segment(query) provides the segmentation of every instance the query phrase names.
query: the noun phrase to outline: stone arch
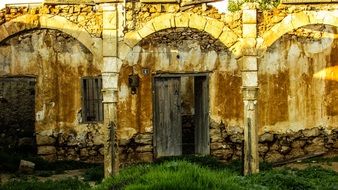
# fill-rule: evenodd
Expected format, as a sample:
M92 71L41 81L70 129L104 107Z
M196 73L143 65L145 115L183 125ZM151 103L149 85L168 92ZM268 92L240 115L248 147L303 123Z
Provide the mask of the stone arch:
M267 48L268 47L269 47L283 35L296 29L303 26L315 24L324 24L328 25L337 26L338 28L338 17L336 12L326 11L302 11L304 12L295 13L287 15L281 22L274 25L271 29L267 31L262 35L263 43L263 47Z
M133 47L137 45L141 41L148 36L161 30L173 28L189 28L196 29L203 32L206 32L226 46L237 57L239 57L238 53L234 47L240 44L235 42L237 42L239 38L230 28L226 26L224 22L219 21L215 19L191 13L178 13L174 14L168 13L152 19L148 22L141 28L135 31L127 33L124 37L124 44L121 45L121 49L128 50L126 51L120 51L119 58L123 61Z
M32 15L28 14L26 15L20 16L1 25L0 28L0 42L6 39L11 36L23 31L39 28L51 29L55 29L65 33L73 37L86 47L94 56L94 57L99 55L99 50L95 47L95 43L88 32L85 29L81 28L74 23L61 16L45 14L41 15Z

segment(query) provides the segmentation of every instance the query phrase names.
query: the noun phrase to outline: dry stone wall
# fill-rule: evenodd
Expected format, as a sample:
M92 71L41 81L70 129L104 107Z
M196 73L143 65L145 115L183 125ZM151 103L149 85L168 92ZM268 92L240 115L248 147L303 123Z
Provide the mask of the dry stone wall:
M88 5L82 4L84 5L43 5L36 7L8 7L4 9L0 10L0 25L11 20L20 16L28 14L35 15L41 15L45 14L56 15L61 16L66 18L70 21L76 24L81 28L83 28L90 33L92 37L96 37L100 38L102 35L102 10L99 6L93 5Z
M139 3L135 2L135 3L128 2L126 6L126 27L125 32L136 30L141 28L149 21L161 15L167 14L184 13L189 13L203 16L215 19L221 21L232 30L240 37L242 31L241 26L241 12L239 11L235 13L229 14L219 13L217 9L209 5L203 4L201 5L182 7L178 4L147 4Z

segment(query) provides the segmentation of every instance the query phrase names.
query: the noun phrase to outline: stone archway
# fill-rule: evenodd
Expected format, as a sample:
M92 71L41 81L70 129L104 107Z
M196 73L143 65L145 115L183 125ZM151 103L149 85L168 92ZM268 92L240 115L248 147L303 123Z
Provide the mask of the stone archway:
M335 26L338 26L338 17L336 13L335 12L327 11L306 11L302 12L290 14L284 18L281 22L275 25L269 30L267 31L262 35L263 43L262 47L266 48L269 47L277 40L285 34L303 26L315 24L323 24Z
M181 122L182 137L190 138L191 141L182 141L182 153L202 153L193 151L197 147L194 141L194 130L198 128L194 120L196 111L200 108L195 103L199 97L205 97L210 98L210 105L206 102L206 116L211 118L205 126L210 127L212 142L212 148L207 149L203 154L208 154L209 150L214 155L224 160L234 158L239 155L239 151L234 153L223 147L218 146L217 138L222 139L221 134L215 131L225 128L224 124L231 120L236 121L226 126L233 129L241 125L243 101L241 91L242 80L236 56L227 46L216 37L205 31L189 27L170 27L152 33L139 40L125 58L119 72L119 100L118 104L119 134L120 142L128 142L120 145L121 149L134 145L138 146L135 151L125 152L121 155L121 162L127 162L126 158L133 158L146 161L152 160L154 154L158 154L152 144L154 135L155 125L154 120L155 100L152 96L154 84L163 85L167 82L171 84L180 81L180 88L182 113L176 118L182 118ZM136 94L132 95L128 84L128 78L133 73L139 75L139 85ZM202 89L202 83L205 84L206 91L197 91L193 89ZM240 145L235 142L228 142L234 144L235 147ZM163 76L159 73L167 73L169 76ZM172 78L179 79L173 82ZM207 90L209 86L210 91ZM209 109L211 113L209 116ZM209 140L209 133L207 137Z
M239 47L239 43L237 43L239 38L233 31L222 22L218 20L211 18L190 13L178 13L174 14L165 14L155 18L144 24L144 26L136 31L128 32L124 37L124 43L120 44L119 59L124 60L133 47L148 36L162 30L173 28L187 28L196 29L202 32L205 32L217 40L218 40L223 44L237 57L241 56L237 49Z
M44 29L55 29L65 33L73 37L83 44L95 57L101 55L98 48L96 47L94 42L91 36L85 29L81 28L74 23L61 16L45 14L41 15L32 15L28 14L26 15L20 16L1 25L0 28L0 42L20 32L39 28Z

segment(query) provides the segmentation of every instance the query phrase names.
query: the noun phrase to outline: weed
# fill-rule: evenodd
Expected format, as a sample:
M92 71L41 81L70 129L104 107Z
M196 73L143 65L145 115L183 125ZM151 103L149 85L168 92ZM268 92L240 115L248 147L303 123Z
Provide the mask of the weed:
M84 175L84 177L83 175L85 181L94 181L98 182L102 180L104 176L104 171L103 166L96 166L98 167L94 167L87 169Z

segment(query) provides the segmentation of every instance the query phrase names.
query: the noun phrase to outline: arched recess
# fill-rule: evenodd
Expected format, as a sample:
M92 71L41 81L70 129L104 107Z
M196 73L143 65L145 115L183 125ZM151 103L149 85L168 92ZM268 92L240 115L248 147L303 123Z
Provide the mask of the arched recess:
M126 142L134 142L129 139L137 137L136 139L148 137L152 140L146 142L152 149L147 152L151 158L161 155L161 150L154 148L161 146L153 144L163 138L159 134L160 129L155 127L159 123L157 114L161 108L155 105L165 105L158 102L159 89L167 82L176 85L175 90L181 95L178 106L172 108L177 124L177 131L182 131L182 147L178 146L180 138L175 136L177 144L176 148L182 149L182 153L194 152L192 146L198 147L197 142L205 142L209 139L208 132L202 133L207 135L206 141L200 139L192 142L192 130L186 130L186 126L193 126L194 114L206 116L210 121L203 120L204 125L199 125L200 129L207 130L210 125L213 131L218 130L225 125L230 128L235 128L241 126L243 105L241 90L242 80L234 48L238 47L238 36L221 22L216 20L192 14L167 14L151 20L140 30L126 34L123 48L128 48L120 58L123 62L119 74L119 97L117 117L119 121L119 138ZM128 85L131 75L138 75L139 85L133 95ZM213 155L229 158L234 155L215 154L219 149L212 144L212 148L206 148L204 154L209 151ZM203 102L194 97L204 97L210 101L204 104L205 114L199 114L203 111L194 102ZM141 153L129 151L122 154L124 158L132 157L142 159ZM207 48L201 48L204 44L213 45L218 43L222 47L219 52L217 47ZM191 39L189 39L196 34L200 37ZM179 108L182 112L177 112L174 108ZM167 72L167 76L160 75ZM204 41L204 35L208 40ZM201 88L202 83L206 86ZM174 99L164 96L173 101ZM209 39L215 42L210 43ZM164 134L168 136L173 134ZM219 138L214 136L210 138Z
M26 30L30 30L39 28L44 29L42 28L49 29L55 29L65 33L73 37L83 44L95 57L100 55L98 50L95 46L95 43L88 32L85 29L81 28L74 23L61 16L45 14L41 15L32 15L28 14L26 15L20 16L10 21L5 23L0 26L0 42L1 42L9 37Z
M269 47L276 41L285 34L303 26L315 24L323 24L335 26L338 26L338 19L337 12L327 11L304 11L302 12L290 14L284 18L281 22L275 25L269 30L267 31L262 35L263 43L262 47L266 48Z
M124 37L124 43L120 45L120 50L127 50L125 51L119 51L119 59L124 60L133 47L148 36L161 30L173 28L189 28L196 29L202 32L206 32L226 46L236 57L240 57L240 51L239 50L240 46L238 42L237 44L239 38L230 28L226 26L224 22L219 21L215 19L191 13L179 13L173 14L165 14L155 18L146 23L144 26L136 31L128 32Z

